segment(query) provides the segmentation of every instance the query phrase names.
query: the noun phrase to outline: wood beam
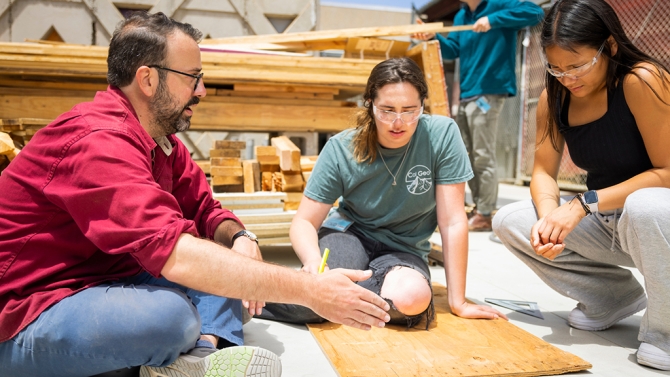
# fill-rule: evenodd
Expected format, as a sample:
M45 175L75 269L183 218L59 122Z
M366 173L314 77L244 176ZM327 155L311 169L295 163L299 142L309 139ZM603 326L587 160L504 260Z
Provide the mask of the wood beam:
M353 37L375 37L398 36L408 36L415 33L422 32L428 33L435 32L441 33L466 30L471 30L473 25L454 26L446 27L440 22L432 23L394 26L358 28L334 30L315 31L296 33L265 35L247 36L224 38L209 39L202 42L202 44L257 43L283 43L347 39Z

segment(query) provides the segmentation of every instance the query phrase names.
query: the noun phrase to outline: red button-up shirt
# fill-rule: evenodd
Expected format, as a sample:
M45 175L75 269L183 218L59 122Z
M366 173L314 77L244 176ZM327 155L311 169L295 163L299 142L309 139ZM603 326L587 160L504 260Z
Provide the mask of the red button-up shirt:
M227 219L239 220L213 199L203 172L192 160L186 147L173 135L167 137L174 149L168 157L140 124L130 102L118 88L110 87L104 92L98 92L93 101L78 105L35 134L28 145L22 150L0 177L0 342L10 339L35 319L47 308L60 300L81 290L108 281L137 274L144 270L158 277L181 233L212 239L218 224Z

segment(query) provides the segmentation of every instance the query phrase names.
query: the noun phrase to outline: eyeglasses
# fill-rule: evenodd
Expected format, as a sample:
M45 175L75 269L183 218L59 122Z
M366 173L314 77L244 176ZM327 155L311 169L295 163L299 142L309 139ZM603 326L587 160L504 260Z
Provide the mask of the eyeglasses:
M392 111L378 109L373 103L373 112L376 118L380 121L386 123L394 123L396 119L400 119L402 123L407 124L413 123L420 117L423 112L423 105L418 109L416 110L399 113Z
M164 67L154 65L150 65L149 68L154 68L168 71L186 76L196 79L193 91L196 91L199 83L202 78L204 74L204 73L201 72L200 74L196 75L191 74L172 69Z
M573 69L563 72L559 72L552 69L548 66L546 68L547 72L558 79L566 78L571 79L576 79L584 76L590 72L593 68L597 62L599 57L603 51L606 41L600 48L590 63L587 63Z

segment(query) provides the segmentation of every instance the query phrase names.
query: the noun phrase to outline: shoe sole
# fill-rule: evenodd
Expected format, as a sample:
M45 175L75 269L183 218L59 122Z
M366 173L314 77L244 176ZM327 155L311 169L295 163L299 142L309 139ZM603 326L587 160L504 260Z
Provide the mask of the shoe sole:
M650 352L645 352L644 348L641 346L637 353L637 360L638 364L648 366L657 369L666 371L670 370L670 355L664 353L663 355L658 354Z
M587 331L600 331L605 330L609 328L620 321L646 308L647 304L647 300L646 296L642 296L632 304L636 304L633 308L628 311L621 313L616 313L615 318L603 325L598 326L594 326L592 322L590 323L576 323L574 319L572 320L568 317L568 323L571 327Z
M277 377L281 376L281 364L277 356L273 353L265 349L252 347L234 347L229 349L235 352L218 352L210 356L211 364L204 377L217 377L222 376L229 377ZM224 375L220 372L225 370Z
M204 358L187 355L182 355L173 363L165 367L142 367L140 371L140 377L281 377L281 364L276 354L261 348L241 346L222 349Z

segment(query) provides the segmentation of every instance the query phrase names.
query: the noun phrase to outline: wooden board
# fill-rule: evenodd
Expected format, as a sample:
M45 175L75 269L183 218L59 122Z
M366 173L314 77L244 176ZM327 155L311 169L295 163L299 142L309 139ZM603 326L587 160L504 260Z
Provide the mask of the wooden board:
M300 156L301 151L287 136L279 136L271 139L271 145L277 148L277 153L280 158L280 167L282 171L299 172L301 171L300 161L301 155Z
M422 376L544 376L591 369L591 364L540 339L504 320L477 320L465 319L452 315L448 305L446 287L434 283L434 298L436 309L436 319L427 332L421 324L407 331L404 327L390 325L383 329L374 329L368 332L328 322L307 325L340 376L388 376L399 377Z
M324 30L307 32L295 33L260 35L233 37L213 39L205 39L200 43L204 45L242 43L284 43L299 42L318 41L341 40L356 37L372 37L409 35L420 32L428 33L433 32L449 32L465 30L472 30L472 25L444 27L443 23L437 22L432 23L392 26L358 28L334 30Z
M416 61L423 70L428 87L429 108L430 114L450 116L450 113L446 89L446 85L439 43L438 41L427 41L416 46L407 52L407 56Z

